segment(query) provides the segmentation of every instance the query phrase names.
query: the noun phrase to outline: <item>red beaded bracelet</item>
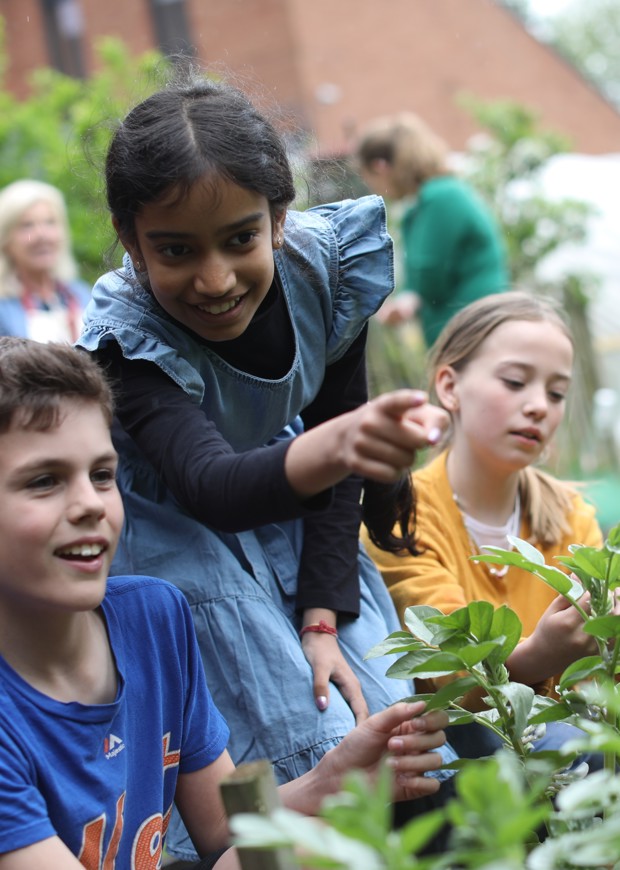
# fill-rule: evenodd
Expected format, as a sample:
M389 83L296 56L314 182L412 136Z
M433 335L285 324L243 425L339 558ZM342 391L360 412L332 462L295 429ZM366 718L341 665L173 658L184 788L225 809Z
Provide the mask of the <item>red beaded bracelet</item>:
M338 632L336 628L327 624L324 620L320 620L318 623L306 625L300 631L300 637L309 632L323 633L338 637Z

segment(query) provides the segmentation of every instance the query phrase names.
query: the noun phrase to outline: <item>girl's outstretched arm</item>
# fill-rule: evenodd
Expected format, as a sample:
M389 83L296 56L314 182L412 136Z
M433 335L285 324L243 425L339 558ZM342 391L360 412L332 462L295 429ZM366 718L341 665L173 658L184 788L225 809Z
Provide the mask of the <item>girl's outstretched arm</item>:
M332 486L352 473L385 483L396 481L413 464L417 450L437 442L447 423L447 415L443 410L429 404L427 395L421 391L403 389L377 397L359 408L328 421L297 437L290 445L285 460L285 470L291 486L300 497L310 497Z
M424 392L409 390L388 394L317 426L290 442L282 442L236 454L197 404L154 364L138 360L126 361L113 345L99 360L107 369L118 390L117 412L122 425L140 448L178 500L199 520L223 531L240 531L267 523L304 516L329 504L330 488L361 468L361 476L391 481L399 477L393 462L401 470L410 466L417 448L429 444L428 433L448 420L444 412L427 404ZM390 455L371 457L383 439ZM365 443L357 447L354 434L361 433L362 422L366 427ZM394 407L394 397L406 396L400 410ZM396 452L389 445L394 437L401 442ZM423 420L427 412L435 417L433 422ZM405 416L407 412L414 415L409 422ZM387 422L390 432L381 430ZM345 450L347 440L355 442Z

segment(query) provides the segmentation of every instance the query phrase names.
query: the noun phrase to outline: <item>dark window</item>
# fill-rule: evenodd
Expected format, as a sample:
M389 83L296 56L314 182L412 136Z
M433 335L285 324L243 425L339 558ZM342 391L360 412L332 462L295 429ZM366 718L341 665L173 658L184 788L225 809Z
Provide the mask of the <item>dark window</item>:
M158 43L159 47L164 54L175 56L183 55L191 57L194 53L194 48L191 41L184 0L150 0L150 4Z
M84 20L82 7L79 0L41 0L50 60L53 67L68 75L80 78L85 77L86 73L83 51Z

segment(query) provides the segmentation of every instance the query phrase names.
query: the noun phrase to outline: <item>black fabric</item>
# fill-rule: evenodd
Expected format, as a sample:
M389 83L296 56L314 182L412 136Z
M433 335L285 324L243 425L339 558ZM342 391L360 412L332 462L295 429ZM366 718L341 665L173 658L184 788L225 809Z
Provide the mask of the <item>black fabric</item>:
M228 847L220 850L216 853L213 853L209 856L194 864L188 864L184 863L180 865L179 870L182 867L187 869L185 870L212 870L215 864L227 850ZM173 864L169 870L176 870Z
M248 326L241 336L231 340L214 342L204 339L198 339L232 366L260 378L275 380L284 377L292 366L295 350L294 336L284 297L279 286L279 281L275 280L269 292ZM191 336L196 340L196 336L192 331Z
M476 721L463 724L448 726L445 730L447 740L452 746L459 757L471 759L487 757L492 755L503 746L501 739L488 728Z
M409 801L396 802L393 806L393 828L398 830L414 818L418 817L435 809L442 808L456 796L455 783L455 778L453 777L442 782L439 791L432 795L425 796ZM432 855L445 853L448 849L451 827L448 823L445 823L420 852L420 856Z
M363 479L352 474L334 488L334 496L328 510L306 516L304 526L304 546L298 582L297 606L300 611L308 607L333 606L325 603L326 578L330 584L332 600L340 603L336 609L351 616L359 616L358 542L362 509L360 503L363 486ZM368 397L365 356L367 327L341 359L327 368L324 383L314 402L302 412L305 428L310 429L326 420L355 409L366 402Z

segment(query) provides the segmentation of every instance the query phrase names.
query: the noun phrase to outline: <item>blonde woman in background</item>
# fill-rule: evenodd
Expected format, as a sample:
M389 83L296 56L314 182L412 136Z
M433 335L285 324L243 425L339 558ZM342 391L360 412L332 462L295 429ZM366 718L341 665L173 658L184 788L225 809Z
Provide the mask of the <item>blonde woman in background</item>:
M70 237L66 206L63 196L58 189L44 182L26 179L11 183L0 192L0 334L29 338L39 341L75 341L81 330L82 312L90 297L89 285L77 278L77 267L70 248Z
M389 297L378 313L378 319L384 323L397 324L419 315L425 343L430 347L449 318L464 306L479 298L506 289L509 282L505 249L500 229L486 204L466 182L453 174L448 165L449 150L447 144L415 114L405 112L376 120L362 133L357 145L356 155L362 177L371 191L390 200L402 201L404 208L401 223L401 230L404 254L404 290Z

